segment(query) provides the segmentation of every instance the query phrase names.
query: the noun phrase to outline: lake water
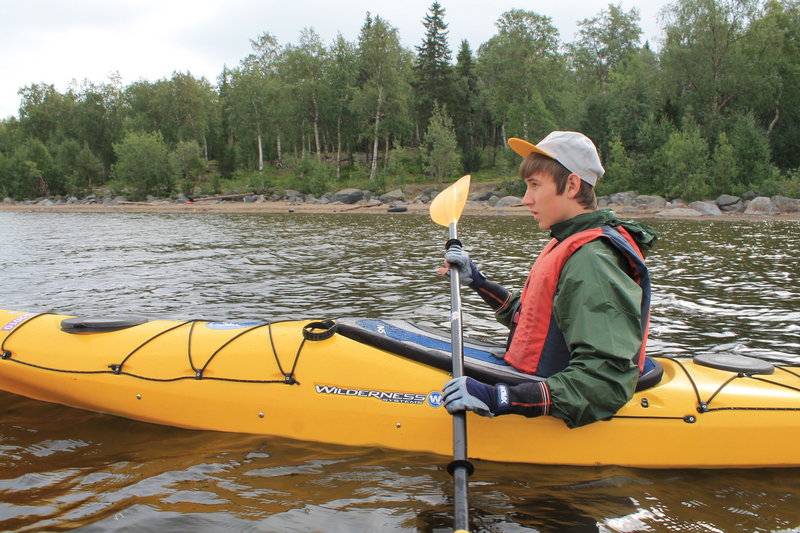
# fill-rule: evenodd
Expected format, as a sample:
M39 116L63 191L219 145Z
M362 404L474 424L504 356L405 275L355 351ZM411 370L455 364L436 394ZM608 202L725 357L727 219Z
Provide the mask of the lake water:
M447 232L423 216L0 212L0 308L75 314L131 314L181 319L385 317L407 319L430 326L448 327L449 285L436 274ZM447 458L368 448L339 447L258 436L182 430L146 424L34 401L0 392L0 530L167 531L375 531L442 532L452 530L452 482L444 468ZM469 486L473 532L800 531L800 469L754 470L648 470L625 468L546 467L481 462ZM794 222L650 221L662 238L649 260L654 286L650 354L690 355L723 351L800 364L800 224ZM459 226L461 239L488 276L510 287L521 287L532 261L547 239L529 217L464 217ZM466 334L502 342L505 334L475 295L464 293Z

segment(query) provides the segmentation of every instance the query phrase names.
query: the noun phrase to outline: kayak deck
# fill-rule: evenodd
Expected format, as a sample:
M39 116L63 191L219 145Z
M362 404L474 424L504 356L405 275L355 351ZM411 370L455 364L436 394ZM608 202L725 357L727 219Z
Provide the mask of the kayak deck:
M446 335L402 322L367 319L338 319L335 333L305 321L268 322L258 321L149 321L113 330L71 332L61 329L66 316L0 310L0 389L36 399L150 422L186 428L263 434L345 445L373 446L450 455L452 432L451 418L441 405L441 387L448 378L449 348ZM469 457L508 462L587 465L611 464L659 468L800 466L800 453L795 443L800 434L800 368L777 366L774 375L750 375L701 366L690 360L659 359L664 374L657 384L639 392L611 419L572 430L553 417L530 419L513 415L491 419L468 416ZM465 344L466 374L496 381L528 380L495 356L503 348L469 339ZM388 338L384 347L364 340L368 336Z

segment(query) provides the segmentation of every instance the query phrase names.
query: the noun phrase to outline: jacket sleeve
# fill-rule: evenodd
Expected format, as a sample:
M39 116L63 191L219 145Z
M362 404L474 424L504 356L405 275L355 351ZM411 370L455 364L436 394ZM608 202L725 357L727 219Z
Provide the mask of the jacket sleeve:
M510 327L514 312L518 306L519 300L519 293L515 291L510 291L498 283L490 281L484 278L479 283L475 283L470 286L495 313L497 320L505 326Z
M554 300L554 314L571 354L571 359L567 368L546 380L550 403L549 414L564 420L569 427L577 427L612 416L633 396L639 372L632 359L642 345L641 288L628 274L627 260L602 239L588 243L572 255L563 268Z

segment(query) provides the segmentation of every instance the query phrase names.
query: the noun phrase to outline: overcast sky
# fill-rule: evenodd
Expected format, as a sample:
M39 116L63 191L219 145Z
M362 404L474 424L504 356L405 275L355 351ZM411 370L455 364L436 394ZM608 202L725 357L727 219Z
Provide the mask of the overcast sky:
M250 52L250 41L266 31L274 35L284 44L296 42L301 28L312 27L328 45L340 31L347 40L355 41L367 11L380 16L398 28L402 44L410 49L421 42L424 30L421 22L433 0L348 0L341 2L326 0L226 0L0 0L0 118L17 115L20 101L17 90L34 83L54 84L58 91L65 91L72 80L104 83L113 72L119 72L124 86L143 78L150 81L170 77L174 71L186 71L214 82L224 65L234 66ZM565 43L574 39L578 21L595 16L612 0L516 0L440 0L449 28L449 45L455 52L464 38L474 50L496 33L495 22L503 12L513 8L529 10L551 17ZM644 39L658 46L661 10L670 0L616 0L626 10L636 6L639 10Z

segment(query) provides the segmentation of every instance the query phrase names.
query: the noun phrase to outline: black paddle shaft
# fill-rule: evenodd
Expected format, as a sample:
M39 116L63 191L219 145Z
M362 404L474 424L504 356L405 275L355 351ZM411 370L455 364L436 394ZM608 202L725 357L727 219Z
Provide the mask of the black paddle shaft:
M448 469L454 477L454 521L456 530L468 530L468 500L467 496L468 478L472 470L471 466L467 459L467 444L466 413L462 411L453 415L453 461ZM450 270L451 292L451 335L452 357L452 373L454 379L464 375L463 354L462 319L459 270L455 268ZM458 240L456 222L451 222L449 226L449 241Z

